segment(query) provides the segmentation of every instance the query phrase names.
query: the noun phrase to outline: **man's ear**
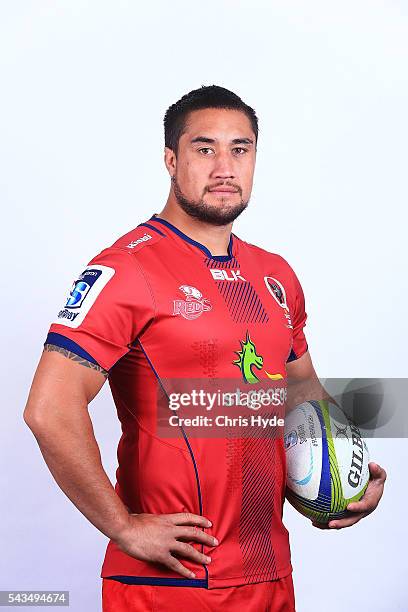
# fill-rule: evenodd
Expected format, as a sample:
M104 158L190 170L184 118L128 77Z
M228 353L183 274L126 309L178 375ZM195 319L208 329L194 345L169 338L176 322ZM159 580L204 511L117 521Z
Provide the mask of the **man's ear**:
M166 167L169 173L172 178L172 180L176 173L177 160L175 152L171 149L167 147L165 147L164 154L164 159Z

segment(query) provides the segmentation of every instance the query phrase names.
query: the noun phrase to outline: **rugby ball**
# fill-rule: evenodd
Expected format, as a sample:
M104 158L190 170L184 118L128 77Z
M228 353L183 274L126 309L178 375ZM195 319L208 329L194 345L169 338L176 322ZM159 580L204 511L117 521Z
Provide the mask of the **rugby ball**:
M287 483L286 498L300 513L316 522L326 523L333 519L343 518L351 514L345 509L349 503L360 500L366 489L369 479L369 455L366 443L357 427L336 404L325 400L304 402L286 414L284 436L287 470Z

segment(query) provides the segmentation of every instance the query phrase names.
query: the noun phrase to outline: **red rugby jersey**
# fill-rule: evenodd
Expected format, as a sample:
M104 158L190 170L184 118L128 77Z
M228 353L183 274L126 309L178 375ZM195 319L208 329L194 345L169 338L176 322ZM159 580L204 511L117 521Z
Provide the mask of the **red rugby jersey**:
M123 431L119 444L116 492L131 512L161 514L187 512L203 515L212 521L212 527L205 530L220 540L217 547L203 547L212 558L211 564L204 566L182 559L182 563L196 573L196 579L186 579L160 565L137 560L122 552L114 542L109 541L101 575L129 583L190 586L210 588L245 584L281 578L292 572L288 533L282 522L286 472L283 438L188 436L183 426L171 437L158 436L156 428L158 391L167 396L166 386L171 379L216 380L239 380L250 387L255 380L278 378L281 385L286 385L286 363L303 355L308 350L303 330L307 319L302 289L294 271L283 258L248 243L231 234L227 256L213 256L205 246L193 240L168 222L154 215L93 258L74 284L66 303L51 326L46 342L66 348L109 370L109 382ZM255 362L245 371L243 353L248 348L255 356Z

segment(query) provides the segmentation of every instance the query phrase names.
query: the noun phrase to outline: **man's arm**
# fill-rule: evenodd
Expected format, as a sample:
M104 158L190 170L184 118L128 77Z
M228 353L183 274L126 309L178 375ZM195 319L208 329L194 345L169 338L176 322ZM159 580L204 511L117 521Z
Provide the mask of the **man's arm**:
M298 359L287 363L288 391L288 411L307 400L328 400L339 405L335 401L327 392L321 384L315 371L309 352L308 351ZM370 481L362 499L358 502L350 503L346 508L354 514L349 517L329 522L328 527L338 529L351 526L372 512L377 506L382 496L385 482L387 475L385 470L380 466L373 462L369 462L370 477ZM313 522L314 527L315 526L326 530L327 526Z
M309 352L308 350L300 358L287 363L286 367L288 383L288 411L302 403L309 400L328 400L336 404L335 400L331 397L321 384L315 371Z
M99 448L97 444L88 410L88 405L100 390L106 379L106 373L103 369L64 349L50 345L46 345L36 371L24 413L24 419L36 438L44 458L57 483L79 510L101 531L110 538L115 537L127 524L128 512L116 494L102 466Z
M209 527L210 523L205 517L184 513L163 515L131 514L117 495L102 465L99 448L95 438L87 406L98 393L106 380L107 372L98 366L64 349L50 345L46 345L35 374L23 418L34 434L46 462L58 485L90 522L108 537L115 541L124 552L141 560L161 563L185 577L194 576L172 553L198 563L209 563L208 558L186 542L193 541L212 546L218 544L214 538L196 527Z

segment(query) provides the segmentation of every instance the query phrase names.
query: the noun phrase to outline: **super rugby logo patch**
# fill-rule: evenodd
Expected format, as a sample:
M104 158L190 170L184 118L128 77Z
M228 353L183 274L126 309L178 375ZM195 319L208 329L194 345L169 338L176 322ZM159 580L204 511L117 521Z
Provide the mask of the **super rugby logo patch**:
M93 265L86 268L73 284L64 307L60 310L54 323L56 323L73 328L77 328L82 322L102 290L115 273L113 268L101 265Z
M180 315L189 320L195 319L202 315L202 313L211 310L212 306L209 300L203 297L202 293L197 288L187 285L183 285L178 288L185 294L185 299L177 299L173 300L173 315Z

